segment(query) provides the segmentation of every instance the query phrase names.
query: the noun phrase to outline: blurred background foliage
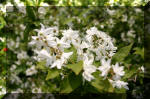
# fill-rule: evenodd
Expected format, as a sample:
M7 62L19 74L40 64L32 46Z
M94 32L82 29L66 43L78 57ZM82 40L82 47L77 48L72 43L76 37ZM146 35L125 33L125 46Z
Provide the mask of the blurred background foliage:
M49 5L62 6L143 6L149 1L147 0L7 0L7 2L11 2L15 5L20 3L18 2L22 3L20 2L24 2L25 5L36 6L41 6L45 3L48 3ZM1 2L5 4L6 2L6 0L1 0Z

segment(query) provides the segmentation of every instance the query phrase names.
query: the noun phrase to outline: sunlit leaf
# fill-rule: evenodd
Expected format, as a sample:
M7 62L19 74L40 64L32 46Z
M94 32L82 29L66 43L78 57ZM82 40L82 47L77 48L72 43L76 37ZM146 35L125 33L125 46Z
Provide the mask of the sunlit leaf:
M59 71L56 69L51 69L47 71L49 72L48 73L46 79L47 80L52 79L58 76L59 75Z
M83 68L83 61L79 61L78 63L72 64L68 64L67 67L68 68L72 70L73 70L73 73L74 71L77 76L81 71Z
M118 62L122 62L125 58L126 57L127 57L132 47L133 43L131 43L131 44L122 48L112 57L112 61Z

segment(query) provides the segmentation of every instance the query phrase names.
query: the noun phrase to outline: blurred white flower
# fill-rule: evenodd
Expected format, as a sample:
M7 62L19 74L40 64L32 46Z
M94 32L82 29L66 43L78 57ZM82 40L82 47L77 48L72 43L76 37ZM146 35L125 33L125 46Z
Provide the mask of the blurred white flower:
M41 93L42 92L41 88L32 88L32 93Z
M0 41L4 42L5 40L5 38L4 37L0 37Z
M46 10L45 7L39 7L38 9L38 13L46 15L44 14L46 14Z
M35 67L36 66L32 66L32 67L27 69L26 71L26 75L29 76L30 76L37 73L37 71Z
M18 93L23 93L23 89L19 88L17 90L10 92L15 94Z
M144 74L145 71L144 66L142 66L139 68Z
M124 88L128 90L129 90L128 85L127 87L128 83L123 81L118 80L114 80L114 81L109 79L109 80L113 87L120 88L118 89L123 88Z
M11 2L7 2L6 6L5 4L6 10L6 12L12 12L14 10L13 5Z
M47 3L42 2L40 5L41 6L45 6L46 7L50 5Z
M9 11L12 12L13 10L13 6L11 2L7 2L4 6L4 4L0 4L0 11L1 11L5 14L7 14L5 13Z
M17 57L19 60L24 59L30 58L29 57L27 54L27 52L22 50L20 53L17 53Z
M4 86L0 86L0 96L6 94L6 88Z
M6 7L2 4L0 4L0 11L3 11L1 12L6 13Z

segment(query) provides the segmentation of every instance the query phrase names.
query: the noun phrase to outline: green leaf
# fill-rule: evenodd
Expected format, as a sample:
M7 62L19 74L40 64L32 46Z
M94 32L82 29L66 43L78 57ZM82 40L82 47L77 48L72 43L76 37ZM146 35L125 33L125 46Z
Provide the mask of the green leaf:
M46 61L40 61L42 62L37 62L36 68L39 69L43 70L47 70L46 65L45 67Z
M4 99L3 98L5 94L1 95L0 94L0 99Z
M71 86L68 78L64 78L64 79L61 86L61 92L59 93L69 93L73 91L72 87Z
M98 72L96 72L93 74L95 77L95 78L92 82L91 80L91 85L95 87L99 92L113 92L114 90L114 89L108 80L109 79L105 79L104 81L103 77L100 77Z
M75 63L77 60L77 51L75 47L73 46L68 49L65 49L64 52L73 52L73 53L70 57L68 61L70 63Z
M41 3L45 1L43 0L26 0L26 5L29 6L41 6Z
M36 3L36 1L34 0L26 0L26 5L29 6L37 6Z
M126 93L126 89L124 88L120 88L122 89L115 88L114 93ZM127 98L123 98L121 99L125 99Z
M52 79L58 76L59 76L59 71L56 69L51 69L47 71L49 72L48 73L46 79L47 80Z
M82 76L80 75L81 76L77 76L72 73L72 75L71 73L68 77L64 78L64 79L61 84L61 89L60 93L70 93L80 86L82 83Z
M68 68L72 70L74 72L75 72L76 75L78 75L81 71L83 68L83 61L79 61L78 63L74 64L68 64L67 67Z
M2 29L6 24L5 19L4 21L3 17L0 17L0 29Z
M25 29L24 32L24 38L25 44L22 44L26 46L28 42L29 38L28 40L30 32L36 28L37 27L33 24L27 24Z
M35 7L33 6L26 6L26 9L28 17L32 20L35 20L36 18Z
M125 74L122 79L125 80L129 79L130 78L135 74L137 73L138 69L137 67L133 66L131 67L130 68L130 69L125 71Z
M133 49L135 50L134 54L138 54L141 55L141 56L144 60L144 48L142 48L142 49L137 47Z
M117 62L115 61L119 62L122 62L123 61L125 57L127 57L132 47L133 43L131 43L131 44L122 48L112 57L112 61L115 62L113 61Z
M38 5L39 7L41 3L45 1L43 0L38 0Z
M99 67L101 65L100 61L94 61L93 64L94 65L97 67Z

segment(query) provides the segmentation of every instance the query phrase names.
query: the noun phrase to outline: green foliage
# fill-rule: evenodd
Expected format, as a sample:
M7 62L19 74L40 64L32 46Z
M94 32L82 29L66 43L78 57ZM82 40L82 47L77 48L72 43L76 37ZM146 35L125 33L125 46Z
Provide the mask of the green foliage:
M70 93L80 86L82 82L81 74L80 76L77 76L72 73L70 75L64 78L61 84L61 89L60 93Z
M0 16L0 31L6 24L6 23L3 17Z
M36 68L42 70L46 71L47 69L46 65L45 67L46 61L40 61L42 62L37 62Z
M46 80L53 79L58 76L59 76L59 70L57 69L49 69L48 72L46 79Z
M129 69L125 71L125 74L123 78L121 79L126 80L127 80L132 77L136 74L137 74L138 70L139 69L135 66L131 66L127 68Z
M114 89L108 80L109 79L104 79L104 78L99 76L99 72L95 72L93 75L97 78L95 79L91 82L91 85L95 87L100 93L106 92L110 92L110 93L114 92Z
M25 2L27 6L40 6L43 1L44 3L44 0L26 0L26 2Z
M75 72L76 75L78 75L81 71L83 68L83 61L80 61L74 64L68 64L67 67L68 68L72 70L74 72Z
M125 59L126 55L127 57L132 47L133 43L131 43L131 44L122 48L112 57L112 61L115 62L113 61L117 62L121 62Z
M134 54L138 54L139 55L144 59L144 48L142 48L142 49L137 47L133 49L135 50Z
M28 18L33 21L36 19L35 10L36 7L32 6L27 6L26 9Z

